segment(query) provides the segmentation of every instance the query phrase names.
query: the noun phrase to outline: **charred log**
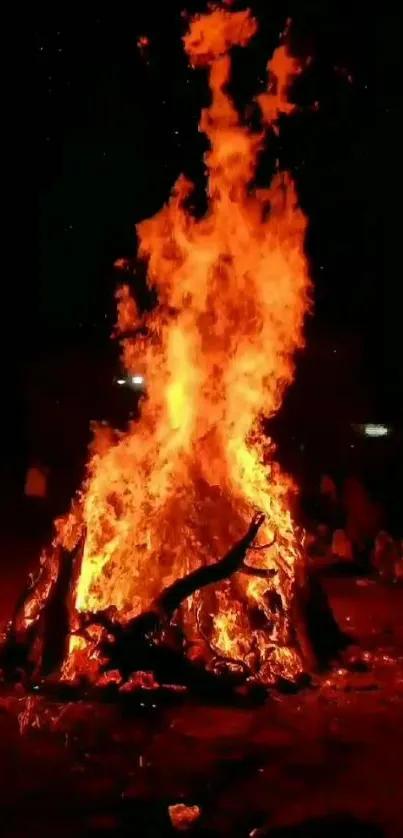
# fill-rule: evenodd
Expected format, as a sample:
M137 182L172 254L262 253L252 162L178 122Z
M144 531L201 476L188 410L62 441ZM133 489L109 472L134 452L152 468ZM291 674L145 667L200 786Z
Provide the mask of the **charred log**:
M343 651L351 642L350 638L340 629L335 618L327 595L317 575L311 571L307 571L302 576L297 573L295 583L295 588L291 606L291 621L296 643L299 649L308 672L313 673L327 668L332 661L338 658Z
M345 648L351 643L352 639L341 630L335 618L326 592L317 575L312 572L307 574L306 585L306 603L304 614L307 629L319 668L326 669L332 661L338 658Z
M80 550L71 553L58 546L42 554L39 571L36 577L30 577L27 585L19 597L7 630L5 640L0 650L0 669L5 677L15 680L35 674L45 675L59 669L65 657L70 629L69 622L69 598L71 594L73 577L81 556Z
M75 590L74 582L77 578L81 567L82 551L82 545L74 553L63 551L59 567L59 571L52 594L43 612L42 622L43 642L43 649L40 674L44 676L59 671L67 655L70 630L70 617L72 606L71 600Z
M8 625L5 640L0 651L0 668L4 676L10 679L18 680L23 674L28 675L38 668L37 648L43 611L53 591L59 571L60 559L60 549L53 549L42 554L38 573L36 577L30 575L28 582L17 601L12 617Z

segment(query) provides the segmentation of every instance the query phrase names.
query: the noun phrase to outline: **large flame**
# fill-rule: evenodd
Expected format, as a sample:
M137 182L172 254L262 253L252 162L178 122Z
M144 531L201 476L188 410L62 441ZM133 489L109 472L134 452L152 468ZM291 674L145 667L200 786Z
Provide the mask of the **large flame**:
M268 92L255 100L261 112L262 130L257 134L244 125L227 90L231 70L230 47L247 45L258 26L248 11L234 12L216 8L207 15L194 17L183 43L191 64L208 68L211 103L201 114L200 129L208 138L210 148L206 155L208 210L202 218L195 218L186 207L194 186L184 177L179 177L169 202L152 218L137 225L141 257L148 262L148 284L157 291L159 305L152 313L141 316L128 286L118 292L118 321L127 371L144 375L148 387L139 418L123 435L104 430L97 432L83 496L82 513L86 538L76 597L76 609L94 611L115 605L122 622L144 610L166 585L197 567L217 561L244 531L256 508L267 515L260 536L261 545L275 538L273 547L251 555L250 563L278 570L273 581L237 574L230 580L198 593L185 603L181 619L188 639L203 636L217 654L250 663L266 678L269 670L295 671L297 664L290 649L289 603L300 546L290 513L289 497L292 486L273 459L273 447L261 431L260 418L274 415L293 376L293 354L303 343L303 325L310 287L304 250L306 220L298 205L294 186L289 174L277 172L269 189L254 189L253 177L267 131L278 130L278 117L293 110L285 94L291 79L301 69L282 44L268 64ZM273 594L281 597L282 609L272 609Z

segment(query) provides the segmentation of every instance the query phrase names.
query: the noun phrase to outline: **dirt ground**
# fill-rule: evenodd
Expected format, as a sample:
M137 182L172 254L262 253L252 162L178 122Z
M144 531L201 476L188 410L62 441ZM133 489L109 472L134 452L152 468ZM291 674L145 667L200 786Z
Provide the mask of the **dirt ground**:
M1 834L6 838L37 838L81 836L157 836L178 834L171 825L167 807L179 802L200 807L200 816L189 834L217 836L337 836L383 835L398 838L403 832L403 590L354 580L333 580L327 583L336 614L343 627L357 636L368 667L354 672L337 669L315 686L297 695L270 694L264 703L244 707L210 706L186 699L169 706L156 704L153 695L141 706L119 706L79 702L62 704L38 697L12 696L5 690L0 698L0 790ZM14 600L16 581L2 585L2 612Z

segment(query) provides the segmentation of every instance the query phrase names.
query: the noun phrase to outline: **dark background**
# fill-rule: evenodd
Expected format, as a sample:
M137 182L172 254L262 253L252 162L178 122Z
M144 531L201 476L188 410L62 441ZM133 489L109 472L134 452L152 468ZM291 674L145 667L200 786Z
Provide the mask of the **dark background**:
M10 29L10 60L5 77L5 137L8 151L3 160L5 206L2 325L4 371L2 421L6 472L19 480L30 457L48 450L70 460L86 447L90 418L111 418L114 397L111 384L118 356L109 339L114 318L115 258L134 258L136 252L135 223L158 210L182 170L203 189L203 139L197 131L200 106L206 102L205 73L190 70L179 41L186 27L179 3L153 3L109 4L105 12L59 4ZM307 325L307 350L299 361L296 382L288 397L277 432L285 451L310 446L322 463L338 459L340 447L352 451L348 429L354 421L384 421L393 423L399 435L403 389L401 324L400 143L400 13L388 4L325 2L256 2L249 3L261 24L251 48L234 56L234 92L240 108L263 86L265 65L288 16L293 17L292 42L296 53L314 60L294 89L294 98L302 109L286 123L281 139L261 163L260 178L269 173L274 154L295 174L302 206L310 219L307 247L315 286L315 313ZM139 52L137 40L146 34L150 47ZM206 3L186 4L189 11L202 10ZM22 32L27 33L27 48L21 49ZM289 455L291 469L298 466Z

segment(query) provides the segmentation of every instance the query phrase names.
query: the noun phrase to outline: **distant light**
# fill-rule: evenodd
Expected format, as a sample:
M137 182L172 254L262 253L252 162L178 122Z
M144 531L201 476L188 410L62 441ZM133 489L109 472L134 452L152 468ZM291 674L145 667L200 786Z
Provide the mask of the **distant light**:
M142 388L145 383L145 378L141 375L137 374L137 375L130 376L126 378L120 378L116 379L116 383L120 386L129 386L137 388Z
M366 424L363 426L364 434L365 436L373 438L379 438L387 436L391 430L388 426L381 424Z

